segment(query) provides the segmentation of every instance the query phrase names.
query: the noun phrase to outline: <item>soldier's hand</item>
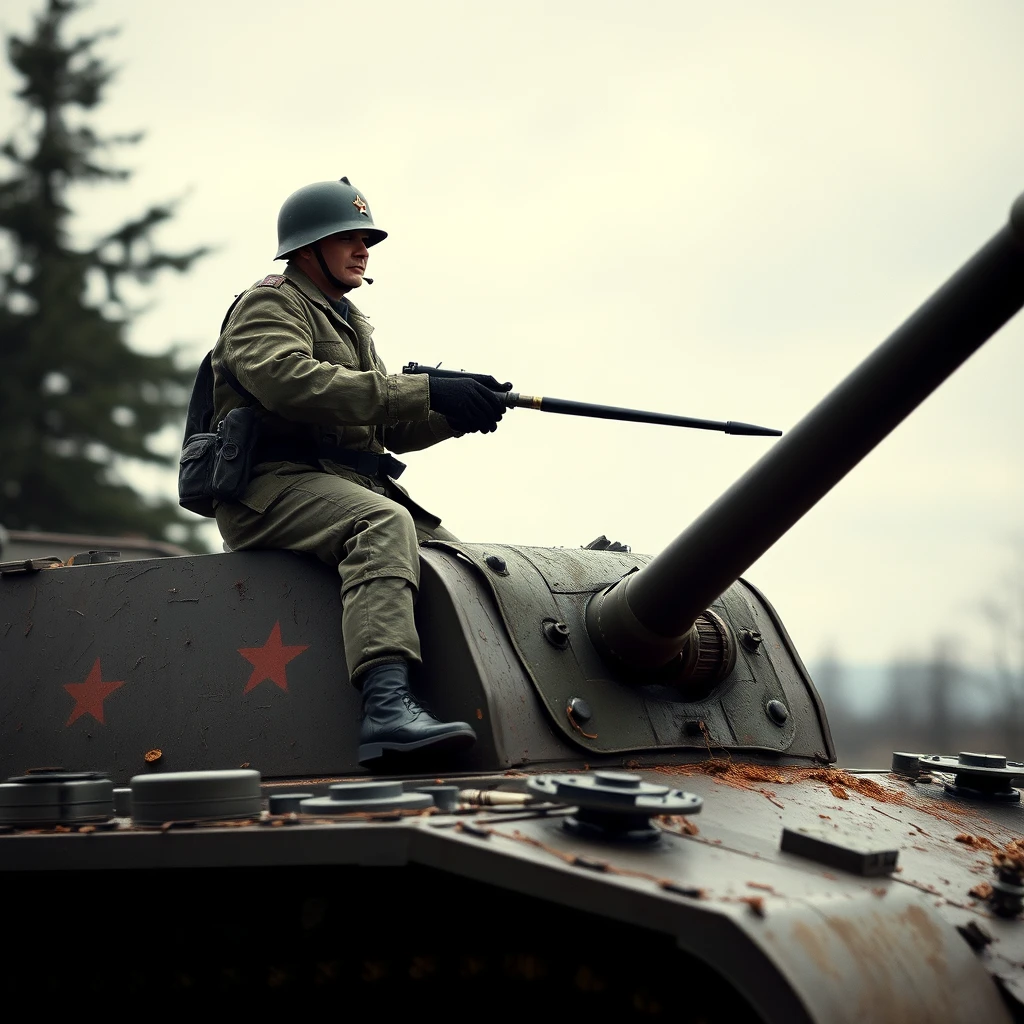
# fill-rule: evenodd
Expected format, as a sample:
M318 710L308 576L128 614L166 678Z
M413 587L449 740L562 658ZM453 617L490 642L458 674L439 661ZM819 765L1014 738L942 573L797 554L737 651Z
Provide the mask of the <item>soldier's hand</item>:
M473 379L463 378L429 377L429 408L446 416L454 429L464 432L493 432L502 417L505 406L497 394Z

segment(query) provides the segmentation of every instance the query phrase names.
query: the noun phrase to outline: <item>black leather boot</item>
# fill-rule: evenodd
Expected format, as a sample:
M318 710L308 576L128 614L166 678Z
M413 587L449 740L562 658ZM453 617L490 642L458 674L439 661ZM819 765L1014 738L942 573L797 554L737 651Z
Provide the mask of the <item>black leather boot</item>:
M475 742L476 736L471 726L464 722L443 723L437 720L415 700L409 689L408 666L404 661L378 666L366 672L362 681L363 710L358 757L360 763L368 767L377 767L380 763L414 754L432 755L460 751L469 747Z

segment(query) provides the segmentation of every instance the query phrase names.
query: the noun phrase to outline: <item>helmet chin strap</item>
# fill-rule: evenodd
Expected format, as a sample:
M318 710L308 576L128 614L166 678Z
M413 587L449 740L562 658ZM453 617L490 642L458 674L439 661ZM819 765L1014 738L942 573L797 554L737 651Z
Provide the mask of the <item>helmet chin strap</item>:
M337 288L346 292L350 290L348 285L338 279L330 270L322 254L320 242L318 241L311 246L320 268L322 272L329 282Z

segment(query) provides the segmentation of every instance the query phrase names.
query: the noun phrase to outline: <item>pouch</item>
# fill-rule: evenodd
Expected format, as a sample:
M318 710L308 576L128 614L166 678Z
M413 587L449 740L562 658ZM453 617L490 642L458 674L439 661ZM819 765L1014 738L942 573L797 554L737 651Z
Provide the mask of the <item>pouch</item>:
M178 483L179 503L183 508L200 515L212 518L215 514L212 499L212 481L215 447L218 435L214 433L196 433L187 437L183 446L179 463Z
M256 411L250 407L241 407L229 411L217 427L210 487L211 496L218 501L236 501L243 495L249 483L258 419Z
M236 501L242 496L248 486L257 434L258 414L251 406L230 410L214 432L202 432L193 434L186 438L180 457L178 478L179 504L190 511L208 517L214 517L214 501Z

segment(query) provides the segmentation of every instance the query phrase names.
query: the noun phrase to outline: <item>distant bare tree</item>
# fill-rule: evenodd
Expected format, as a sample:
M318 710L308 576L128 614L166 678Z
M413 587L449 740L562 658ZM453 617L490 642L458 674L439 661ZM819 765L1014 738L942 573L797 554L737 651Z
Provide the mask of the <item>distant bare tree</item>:
M1006 573L989 597L981 603L981 614L990 626L992 672L999 707L997 716L1005 748L1001 753L1018 760L1024 752L1024 538L1017 538L1011 544L1011 556Z
M845 683L843 665L837 649L833 644L829 644L817 662L814 678L815 685L827 707L830 715L841 714L846 703L844 689Z
M830 642L816 663L813 681L825 706L831 732L838 756L843 763L856 763L861 759L863 747L863 725L852 712L848 688L849 683L844 664L836 646Z
M964 682L964 673L956 654L956 644L949 636L940 636L935 639L931 659L926 663L925 682L926 722L925 733L926 745L933 751L944 754L953 753L956 741L954 728L953 697L955 687Z
M883 701L884 715L895 743L906 750L911 738L920 732L921 702L914 659L904 654L893 657L888 666L886 676L886 693Z

